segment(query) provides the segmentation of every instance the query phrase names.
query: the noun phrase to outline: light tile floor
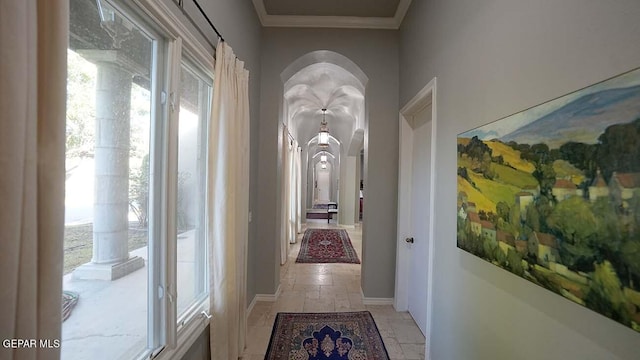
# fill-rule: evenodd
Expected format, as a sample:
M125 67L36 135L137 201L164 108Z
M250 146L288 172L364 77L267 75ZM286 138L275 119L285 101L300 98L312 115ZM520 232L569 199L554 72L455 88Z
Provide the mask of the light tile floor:
M243 355L242 360L260 360L264 359L276 314L280 312L310 312L358 311L367 310L371 312L380 332L391 360L425 359L425 338L408 312L396 312L392 305L376 306L363 304L360 283L361 266L357 264L300 264L294 263L300 248L301 234L297 243L290 246L288 260L281 268L281 293L276 302L257 302L249 315L248 326L247 347ZM360 259L362 244L361 227L346 229ZM328 224L322 220L308 220L307 228L336 228L335 224Z

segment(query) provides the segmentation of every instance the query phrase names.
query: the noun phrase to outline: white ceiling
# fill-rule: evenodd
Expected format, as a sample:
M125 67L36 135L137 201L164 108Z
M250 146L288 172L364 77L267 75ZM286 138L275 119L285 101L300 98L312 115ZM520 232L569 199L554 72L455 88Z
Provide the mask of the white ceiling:
M318 133L322 116L321 109L326 108L326 119L330 133L334 137L341 143L348 146L356 129L363 126L364 106L364 89L362 83L352 74L341 67L327 62L321 62L307 66L292 76L285 84L285 92L284 96L287 108L289 126L300 144L305 144L314 138Z
M257 13L263 26L272 27L309 27L342 28L393 29L398 29L412 0L325 0L321 1L297 0L252 0Z

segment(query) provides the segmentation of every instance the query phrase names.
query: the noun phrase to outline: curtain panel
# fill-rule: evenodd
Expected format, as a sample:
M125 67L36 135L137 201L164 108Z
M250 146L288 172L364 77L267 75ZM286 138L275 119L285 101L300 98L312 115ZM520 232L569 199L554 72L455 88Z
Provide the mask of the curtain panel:
M297 142L294 142L295 149L295 170L296 182L294 190L296 199L294 206L295 208L295 234L301 233L302 206L302 195L301 191L302 175L301 149ZM294 242L297 240L294 234Z
M281 265L286 263L289 251L290 224L290 201L291 195L290 191L291 175L290 158L291 160L291 141L289 137L288 126L283 126L282 137L282 168L281 191L281 211L282 215L281 220Z
M0 5L0 114L0 200L0 225L0 339L61 340L61 312L64 216L66 86L66 55L68 39L68 19L69 5L67 0L1 0ZM60 348L11 349L1 346L0 359L59 359Z
M230 46L222 40L217 46L209 139L207 199L210 278L211 300L211 313L213 317L211 321L210 342L212 359L219 360L237 359L241 356L246 342L246 284L249 198L249 127L248 70L244 69L244 62L238 60Z

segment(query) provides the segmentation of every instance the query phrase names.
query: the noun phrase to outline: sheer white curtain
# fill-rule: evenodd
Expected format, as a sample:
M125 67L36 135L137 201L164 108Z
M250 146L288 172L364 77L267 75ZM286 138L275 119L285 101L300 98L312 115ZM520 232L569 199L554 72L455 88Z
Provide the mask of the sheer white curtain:
M67 0L1 0L0 5L0 143L0 225L0 339L61 339L61 308L64 222L66 61L69 4ZM57 359L60 355L59 349L32 349L12 350L2 347L0 351L0 359Z
M288 234L287 238L290 243L296 243L297 227L296 223L297 219L297 192L296 192L298 180L298 175L296 165L296 157L298 145L294 139L291 143L289 154L290 154L289 161L289 170L290 172L288 188L289 194L289 200L288 204L289 208L288 215Z
M246 271L247 265L249 162L249 123L248 72L244 67L244 63L236 58L230 46L225 42L219 42L216 51L216 58L209 142L208 193L207 197L208 221L211 304L212 321L210 342L212 359L220 360L237 359L242 353L246 340Z
M295 210L296 217L295 220L295 232L296 234L301 232L302 201L301 185L302 179L302 169L301 154L301 150L296 141L295 154L296 183L295 190L296 197ZM295 236L294 239L295 242Z
M289 137L289 132L287 127L283 125L282 152L282 171L281 190L282 217L281 228L281 265L286 263L288 255L290 234L290 204L291 194L290 190L291 176L291 169L290 165L291 153L291 141Z

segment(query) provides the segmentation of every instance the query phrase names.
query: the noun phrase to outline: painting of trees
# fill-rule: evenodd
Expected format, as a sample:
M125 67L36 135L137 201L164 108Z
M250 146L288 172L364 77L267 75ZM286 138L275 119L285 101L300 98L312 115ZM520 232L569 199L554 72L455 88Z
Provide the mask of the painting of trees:
M614 81L606 81L541 105L544 111L534 108L458 135L457 153L458 211L458 247L489 262L634 329L640 332L640 69L622 75Z

